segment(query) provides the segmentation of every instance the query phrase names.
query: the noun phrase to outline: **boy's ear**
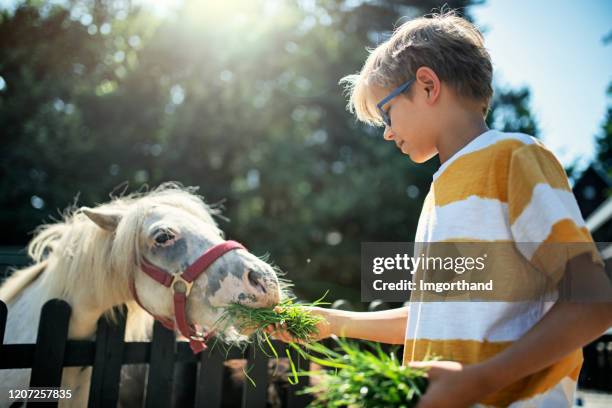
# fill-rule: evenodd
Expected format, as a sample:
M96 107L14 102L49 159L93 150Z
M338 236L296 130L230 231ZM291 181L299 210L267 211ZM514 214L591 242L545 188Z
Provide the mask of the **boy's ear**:
M425 94L427 102L432 103L436 101L440 93L441 87L441 82L436 74L431 68L423 66L417 69L415 77L416 78L417 88L422 90Z
M93 209L86 207L81 208L81 212L87 216L87 217L101 228L110 232L115 231L121 219L121 215L119 212L115 212L107 210Z

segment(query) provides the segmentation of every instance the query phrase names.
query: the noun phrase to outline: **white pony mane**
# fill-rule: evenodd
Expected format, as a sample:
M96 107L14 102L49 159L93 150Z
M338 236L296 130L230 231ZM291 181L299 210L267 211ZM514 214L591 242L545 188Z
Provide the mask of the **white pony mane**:
M150 192L140 192L113 198L110 202L97 206L96 209L120 212L122 217L115 232L106 231L94 223L79 209L72 208L65 213L62 221L39 227L28 246L28 253L36 263L47 263L46 271L41 276L50 296L74 301L78 293L82 293L83 284L91 288L87 293L94 298L78 299L100 305L116 299L118 304L131 297L129 290L129 281L140 264L141 229L148 212L154 206L167 205L184 210L205 221L222 234L213 218L220 211L205 204L202 198L194 193L197 189L184 187L176 183L165 183Z

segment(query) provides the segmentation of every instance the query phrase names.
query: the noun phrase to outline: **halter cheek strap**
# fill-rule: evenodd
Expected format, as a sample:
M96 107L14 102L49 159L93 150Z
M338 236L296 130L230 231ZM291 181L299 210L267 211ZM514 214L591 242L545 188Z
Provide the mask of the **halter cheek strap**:
M130 289L134 298L139 305L167 328L171 330L178 329L182 335L189 339L191 349L195 353L207 349L206 342L215 332L205 332L197 325L188 323L186 313L186 306L193 282L219 258L229 251L246 248L238 242L229 240L214 246L209 249L185 270L180 274L174 275L152 264L143 258L141 264L142 271L154 280L166 287L170 288L173 292L174 318L155 315L147 311L139 300L133 278L130 282Z

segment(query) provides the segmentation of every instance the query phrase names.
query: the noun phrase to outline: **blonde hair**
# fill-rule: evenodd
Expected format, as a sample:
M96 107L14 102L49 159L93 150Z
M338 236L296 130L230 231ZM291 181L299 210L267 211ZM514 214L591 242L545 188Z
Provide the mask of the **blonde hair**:
M371 86L386 88L393 88L414 77L418 68L426 66L434 70L440 80L451 86L461 96L477 101L482 101L484 116L487 112L493 92L492 85L492 65L490 56L484 45L483 36L473 24L460 17L453 11L446 11L439 14L434 14L408 21L396 29L390 39L381 44L371 52L359 74L348 75L339 82L344 85L349 97L348 109L360 120L371 125L382 125L382 121L376 107L377 101L373 100Z
M206 204L200 196L194 194L195 189L182 187L179 183L165 183L150 192L142 192L114 198L111 202L97 206L96 209L120 213L122 217L115 231L111 232L101 229L83 213L83 209L72 208L66 211L62 221L39 227L35 236L28 246L28 253L35 263L33 267L18 271L0 287L0 294L5 301L12 299L46 268L42 276L46 290L50 297L58 297L71 302L84 286L88 287L89 301L95 304L103 304L110 299L119 303L132 298L129 288L129 282L135 274L141 259L140 249L143 245L141 233L143 224L149 212L153 207L163 205L181 209L206 222L218 235L223 236L213 217L218 214L219 210ZM113 318L112 309L106 315Z

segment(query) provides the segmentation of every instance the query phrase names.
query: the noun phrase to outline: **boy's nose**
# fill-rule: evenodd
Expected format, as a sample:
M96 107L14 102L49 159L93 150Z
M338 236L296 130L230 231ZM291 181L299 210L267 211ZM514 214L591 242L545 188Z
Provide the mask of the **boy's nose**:
M383 134L383 138L390 141L394 139L394 134L391 128L387 126L386 126Z

